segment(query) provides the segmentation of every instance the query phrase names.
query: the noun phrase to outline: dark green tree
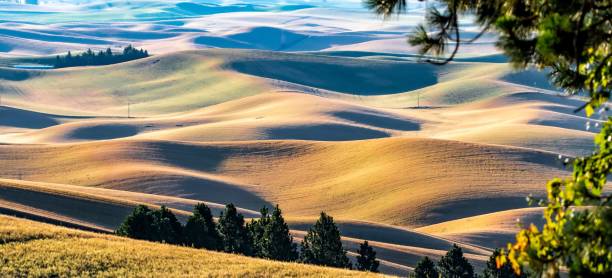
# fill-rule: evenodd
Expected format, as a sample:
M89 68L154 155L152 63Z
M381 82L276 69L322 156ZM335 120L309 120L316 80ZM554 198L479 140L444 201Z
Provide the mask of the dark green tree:
M472 266L464 256L461 248L455 244L453 244L452 248L442 257L438 263L438 268L439 272L442 277L451 278L470 278L474 277L474 271Z
M197 248L203 248L211 250L222 250L222 243L221 238L217 230L210 208L203 203L198 203L193 210L193 215L189 217L185 226L185 244Z
M252 240L247 229L246 229L243 216L237 212L236 207L232 204L228 204L224 212L221 213L217 228L222 240L223 250L230 253L238 253L246 255L252 255Z
M364 243L360 244L360 249L356 251L358 251L357 262L356 266L358 270L363 271L374 272L378 272L378 268L380 263L376 258L376 253L371 246L370 247L368 241L364 241Z
M183 241L183 227L174 214L165 206L161 206L160 210L155 211L153 214L154 220L154 224L156 231L156 236L153 240L157 241L172 244L181 244Z
M247 225L247 229L252 240L253 255L259 257L265 258L265 246L267 240L265 236L265 230L267 226L270 222L270 217L269 213L268 208L264 206L260 211L261 217L258 219L254 219L249 223Z
M497 266L497 258L501 253L499 249L496 249L490 257L486 264L486 266L483 272L483 277L486 278L526 278L527 276L522 270L520 275L515 274L511 266L507 264L504 265L499 268Z
M418 262L414 270L414 277L417 278L438 278L439 274L433 261L426 256Z
M90 49L78 55L72 55L70 51L66 56L62 57L58 55L55 61L55 68L98 65L105 65L123 62L148 57L149 55L148 51L142 49L138 50L130 45L124 48L123 52L116 55L112 53L111 49L109 47L105 52L100 50L97 54Z
M153 216L153 212L147 206L143 205L138 205L133 211L130 215L128 215L124 221L119 227L116 232L117 235L124 236L137 239L146 240L154 240L156 232L155 225L155 220Z
M264 237L266 240L262 246L264 257L276 260L287 261L294 261L298 259L297 245L293 242L293 238L290 233L289 228L282 215L282 212L277 204L273 211L268 224L264 230Z
M574 159L572 177L567 179L554 179L547 184L548 198L541 203L547 207L544 214L546 222L541 229L533 225L518 232L516 243L510 245L497 259L497 265L511 264L515 273L520 273L522 266L526 266L537 274L546 277L558 277L562 266L568 267L571 276L612 276L612 195L604 188L612 168L612 117L607 116L607 104L612 88L612 0L534 0L439 0L429 9L425 24L419 26L409 40L412 45L419 46L422 54L434 54L426 60L435 64L445 64L453 59L461 44L472 42L486 31L493 31L500 35L497 46L503 50L515 67L524 68L532 66L548 70L550 81L569 94L589 95L590 99L584 106L576 108L576 112L584 110L587 116L592 116L597 112L606 123L595 140L598 149L590 156ZM387 16L405 11L406 0L367 0L367 5L377 13ZM462 15L473 16L482 29L480 34L468 39L462 39L459 24ZM442 57L450 49L450 56Z
M353 268L342 245L340 233L334 222L332 217L322 212L319 219L308 232L301 245L301 252L300 256L302 262L312 264L344 268Z
M64 67L63 63L64 63L63 59L58 55L57 54L55 61L54 67L57 68L59 68Z
M262 208L261 213L262 217L258 220L252 222L249 227L253 240L254 252L257 256L270 259L284 261L294 261L298 259L297 245L293 242L293 238L290 233L289 228L282 215L282 213L278 205L274 209L270 216L266 207Z

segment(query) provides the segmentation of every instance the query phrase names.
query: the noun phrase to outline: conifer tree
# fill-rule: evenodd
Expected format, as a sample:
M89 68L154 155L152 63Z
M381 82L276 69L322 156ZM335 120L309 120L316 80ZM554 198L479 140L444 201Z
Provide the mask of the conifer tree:
M438 278L439 274L433 261L426 256L418 262L414 270L414 277L417 278Z
M223 245L223 249L225 252L236 253L247 255L252 255L252 240L244 224L244 217L238 213L234 205L232 204L227 204L225 211L220 215L218 226L218 231L221 237Z
M173 213L165 206L161 206L160 210L153 212L155 226L157 233L156 238L153 240L172 244L179 244L183 242L183 228L181 224Z
M65 64L67 66L72 66L73 61L73 57L70 51L68 51L65 61L64 65Z
M148 57L149 55L148 51L142 49L138 50L130 45L125 47L122 53L115 55L113 54L111 49L109 48L105 51L99 51L97 54L90 49L80 54L74 55L69 51L67 55L63 57L57 55L55 61L55 68L97 65L105 65L133 60Z
M264 230L264 239L266 239L261 246L263 255L266 258L283 261L294 261L298 259L297 245L293 242L293 238L290 233L289 228L282 215L282 212L277 204L273 211L269 221Z
M342 244L339 230L335 224L332 217L322 212L319 219L315 224L308 232L301 245L301 261L305 263L328 266L343 268L353 268L346 254L346 250L342 246Z
M363 271L374 272L378 272L379 262L376 258L376 253L371 246L370 247L368 241L364 241L364 243L360 244L360 249L358 250L357 263L357 269Z
M153 216L153 212L145 205L138 205L133 211L130 215L128 215L124 221L119 227L116 232L117 235L124 236L136 239L149 240L154 240L154 236L156 233L155 224L155 220Z
M270 222L270 216L268 210L265 206L259 210L261 215L259 219L254 219L249 223L247 225L247 229L249 232L251 239L252 239L253 255L259 257L266 258L266 243L268 240L265 236L265 231L266 227Z
M455 244L453 244L452 248L442 257L438 263L439 272L442 277L451 278L470 278L474 277L474 271L472 266L464 256L461 248Z
M293 239L290 234L288 225L285 222L278 204L274 209L271 216L266 207L262 208L260 212L262 216L257 220L253 220L248 226L249 231L253 240L254 255L264 258L283 261L294 261L298 259L297 246L293 241Z
M56 58L54 66L55 68L59 68L64 67L63 60L59 57L61 56L57 55Z
M185 227L185 241L186 245L198 248L203 248L211 250L218 250L222 249L222 245L221 238L216 228L216 225L213 219L211 211L209 207L202 203L195 205L193 212L193 215L189 217Z

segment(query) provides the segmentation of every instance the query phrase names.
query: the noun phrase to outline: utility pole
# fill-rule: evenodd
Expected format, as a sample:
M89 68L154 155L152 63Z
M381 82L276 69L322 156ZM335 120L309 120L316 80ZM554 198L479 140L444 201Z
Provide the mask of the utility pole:
M131 117L130 112L131 112L130 109L130 104L129 99L127 105L127 110L128 114L127 115L128 119Z

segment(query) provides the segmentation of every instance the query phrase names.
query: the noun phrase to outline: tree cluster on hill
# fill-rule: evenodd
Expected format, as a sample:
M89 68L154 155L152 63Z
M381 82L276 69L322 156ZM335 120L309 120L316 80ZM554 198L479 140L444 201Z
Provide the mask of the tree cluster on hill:
M73 55L70 51L64 56L57 55L54 66L54 68L60 68L82 66L107 65L129 61L148 57L149 55L148 51L143 49L136 49L130 45L125 47L121 53L113 53L111 49L107 48L105 52L101 50L96 53L90 49L78 55Z
M523 278L528 277L523 273L519 275L515 274L512 268L508 266L497 269L496 259L500 252L499 250L495 250L487 263L482 275L475 274L473 266L469 262L464 256L461 248L455 244L451 248L445 255L441 257L437 264L432 261L429 257L425 257L418 262L413 272L408 277L423 278L436 278L440 277L449 278L474 278L478 277L493 278Z
M331 216L322 213L319 219L308 232L301 245L300 253L278 206L273 209L271 214L266 206L260 210L261 217L253 220L249 223L245 223L244 217L239 213L233 204L228 204L216 223L210 209L204 204L197 204L183 227L174 214L164 206L157 210L152 210L143 205L137 206L118 228L116 234L132 238L180 245L239 254L281 261L297 261L305 263L343 268L353 268L342 245L340 233ZM376 253L367 241L360 245L359 255L357 259L357 269L364 271L377 272L379 263L376 259Z

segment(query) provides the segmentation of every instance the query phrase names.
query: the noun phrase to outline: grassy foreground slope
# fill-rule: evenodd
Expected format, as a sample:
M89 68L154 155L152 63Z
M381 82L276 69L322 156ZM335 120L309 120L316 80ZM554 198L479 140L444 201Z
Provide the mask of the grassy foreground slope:
M136 202L143 201L153 209L160 203L168 205L183 223L192 208L186 208L193 200L99 188L32 182L20 180L8 180L0 179L0 214L15 215L21 217L63 226L100 232L109 233L116 229L120 223L131 211ZM475 267L481 268L490 250L474 245L467 245L414 231L400 227L367 222L336 220L343 237L342 241L350 256L356 256L355 251L359 249L359 244L366 240L375 248L381 263L380 271L389 274L403 275L424 256L437 257L441 256L455 243L460 244ZM315 221L315 218L287 218L292 234L296 240L300 241ZM238 209L247 217L252 217L254 212ZM209 202L214 215L219 215L219 209Z
M6 216L0 216L0 276L12 277L19 276L43 276L48 277L59 276L146 277L219 277L241 277L248 276L271 277L346 277L359 275L365 277L376 275L345 270L289 263L283 263L234 255L156 243L140 241L64 228Z

